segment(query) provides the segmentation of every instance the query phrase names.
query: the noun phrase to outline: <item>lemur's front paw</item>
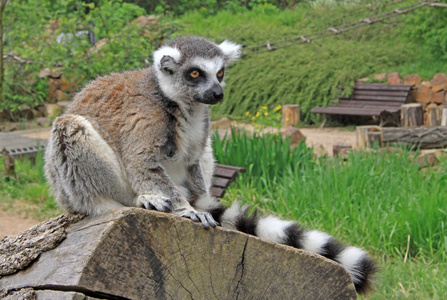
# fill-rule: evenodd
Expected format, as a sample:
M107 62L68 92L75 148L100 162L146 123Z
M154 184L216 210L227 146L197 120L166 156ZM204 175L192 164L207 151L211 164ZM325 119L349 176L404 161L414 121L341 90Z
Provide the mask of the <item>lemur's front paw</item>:
M220 225L218 222L214 220L213 216L209 213L205 212L199 212L190 210L186 210L179 214L183 217L189 218L195 222L201 222L204 228L207 229L210 227L216 228L215 227Z
M146 209L157 210L157 211L166 212L170 212L173 210L172 203L171 199L158 195L151 194L149 195L141 195L137 198L143 205Z

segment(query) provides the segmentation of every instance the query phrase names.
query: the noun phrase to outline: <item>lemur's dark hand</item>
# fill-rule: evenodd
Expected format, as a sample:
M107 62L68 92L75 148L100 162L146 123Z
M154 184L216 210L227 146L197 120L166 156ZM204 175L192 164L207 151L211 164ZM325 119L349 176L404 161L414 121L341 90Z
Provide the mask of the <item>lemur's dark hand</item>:
M158 195L140 195L138 199L146 209L157 210L157 211L166 212L171 212L173 209L172 201L168 198Z
M184 217L188 217L195 222L201 222L204 228L207 229L211 227L215 228L217 226L221 226L218 222L214 220L213 216L210 213L204 212L189 211L189 215L184 215Z

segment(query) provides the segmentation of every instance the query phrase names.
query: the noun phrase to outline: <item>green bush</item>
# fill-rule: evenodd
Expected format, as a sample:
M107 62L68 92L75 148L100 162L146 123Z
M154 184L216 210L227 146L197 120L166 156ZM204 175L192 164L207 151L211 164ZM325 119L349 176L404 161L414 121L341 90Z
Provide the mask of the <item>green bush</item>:
M99 75L147 66L151 60L151 54L175 29L175 25L153 25L148 28L142 28L130 21L145 14L145 10L133 4L126 3L121 0L101 0L94 3L86 3L76 0L55 1L45 0L31 0L27 1L11 1L4 14L5 34L5 53L12 53L30 62L29 64L24 64L11 60L6 60L3 100L0 104L0 111L8 111L13 114L18 110L23 103L32 107L46 100L48 89L47 81L38 77L40 70L47 67L53 69L61 69L65 76L80 86ZM98 40L104 39L101 48L92 47L86 36L76 36L76 32L89 30L95 33ZM62 43L57 42L58 36Z

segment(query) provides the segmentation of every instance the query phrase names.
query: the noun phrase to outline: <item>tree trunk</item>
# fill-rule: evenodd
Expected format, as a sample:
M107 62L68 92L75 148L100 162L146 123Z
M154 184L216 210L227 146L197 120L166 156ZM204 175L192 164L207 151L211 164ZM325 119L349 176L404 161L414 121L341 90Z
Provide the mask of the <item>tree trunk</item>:
M422 126L423 124L423 114L422 105L417 103L413 103L411 104L406 104L401 106L401 126L404 127L411 127Z
M21 292L34 292L38 299L81 299L84 294L92 299L295 299L356 299L356 293L349 274L338 264L323 257L290 247L276 244L232 230L220 228L206 230L199 224L174 215L135 208L124 208L110 211L95 218L86 218L68 227L66 239L57 247L41 254L26 270L0 278L0 297ZM27 242L31 244L45 241L44 235Z

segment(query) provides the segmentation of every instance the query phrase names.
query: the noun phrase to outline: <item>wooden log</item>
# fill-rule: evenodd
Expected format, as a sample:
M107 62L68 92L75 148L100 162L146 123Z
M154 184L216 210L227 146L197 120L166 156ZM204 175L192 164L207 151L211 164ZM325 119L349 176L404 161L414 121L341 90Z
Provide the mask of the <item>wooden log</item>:
M289 126L294 126L299 124L300 122L300 106L298 105L284 105L282 111L282 124L284 128L288 127Z
M442 114L444 107L442 106L434 106L430 107L431 106L427 107L427 116L428 126L440 126L442 121Z
M367 146L368 148L372 148L379 147L379 148L383 147L383 137L382 132L368 132L367 137Z
M276 244L232 230L220 228L206 230L200 224L173 215L136 208L115 209L94 218L86 218L67 228L67 236L58 247L44 253L23 271L0 278L0 294L7 295L23 289L35 290L37 299L60 299L64 293L81 294L94 298L109 299L303 299L356 299L356 293L349 274L338 264L323 257L290 247ZM54 292L55 298L47 296Z
M373 132L380 133L381 131L381 127L377 126L358 126L356 129L356 141L357 147L358 149L367 148L370 146L368 136L371 133L375 133Z
M423 112L422 105L418 103L413 103L409 104L406 104L401 106L401 126L404 127L414 127L423 125Z
M442 112L441 125L442 126L447 126L447 108L443 108Z
M401 145L410 148L431 149L442 148L447 147L447 127L440 126L438 127L434 127L424 126L424 127L390 128L382 128L383 138L383 144Z

